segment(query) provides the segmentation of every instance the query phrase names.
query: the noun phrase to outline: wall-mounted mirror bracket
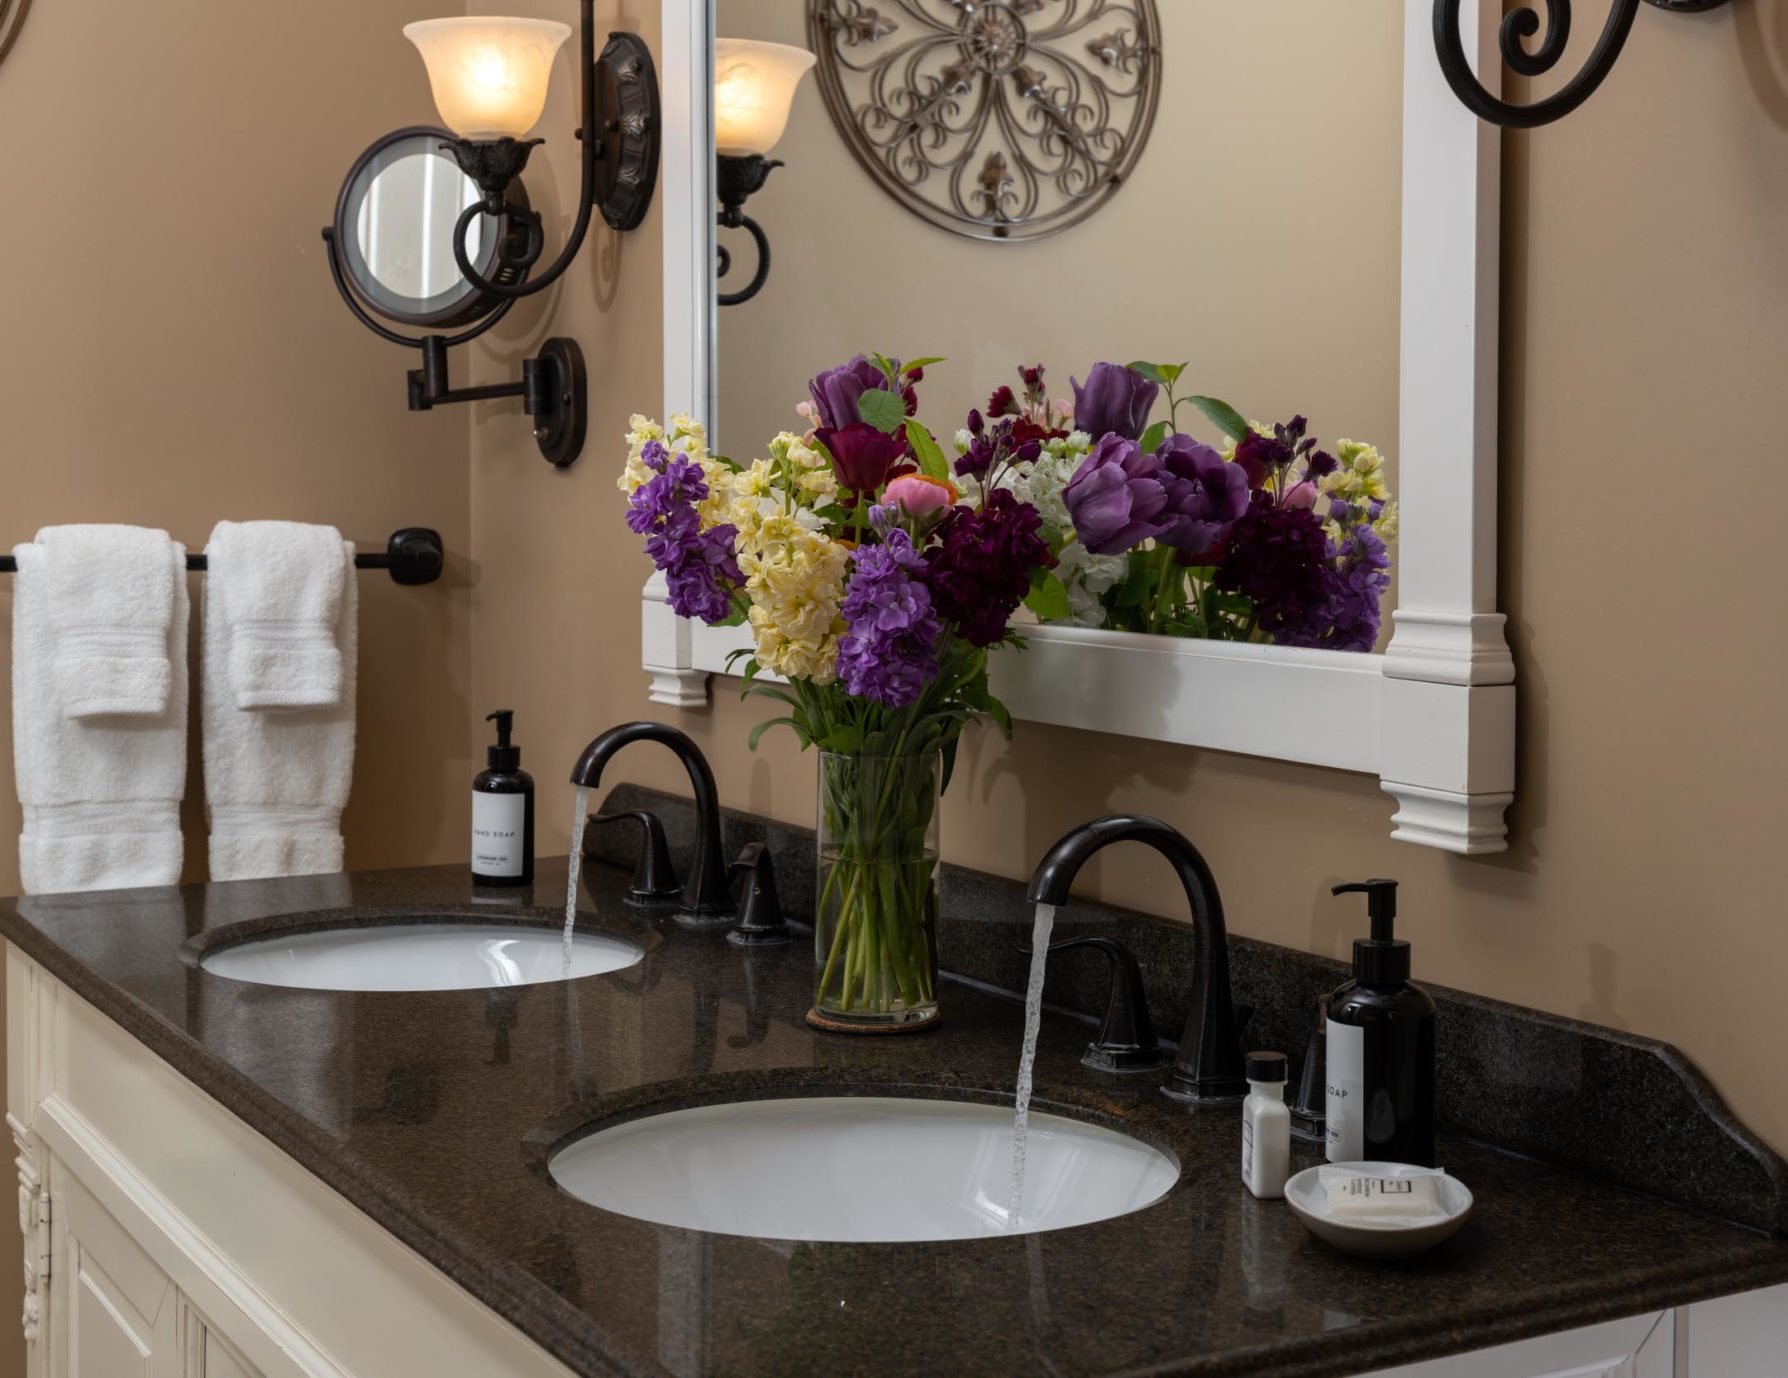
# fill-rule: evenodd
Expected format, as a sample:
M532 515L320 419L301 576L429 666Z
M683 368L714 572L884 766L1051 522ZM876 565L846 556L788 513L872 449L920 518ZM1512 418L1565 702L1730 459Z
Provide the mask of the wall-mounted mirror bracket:
M587 411L587 374L580 346L572 339L553 336L542 345L541 354L523 361L523 376L519 381L459 388L451 386L448 350L479 337L505 316L513 300L503 300L483 320L452 336L433 334L413 338L394 331L373 317L347 282L334 226L322 231L336 288L352 312L371 331L390 342L421 350L422 366L407 373L407 397L410 411L428 411L439 405L522 397L525 411L534 421L534 436L544 458L557 467L567 467L578 458L585 438Z

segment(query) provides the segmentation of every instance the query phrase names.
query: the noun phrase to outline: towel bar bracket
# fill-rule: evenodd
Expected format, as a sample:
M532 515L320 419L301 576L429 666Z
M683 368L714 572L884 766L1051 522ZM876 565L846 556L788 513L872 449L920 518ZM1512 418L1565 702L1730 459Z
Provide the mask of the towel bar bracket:
M390 535L385 552L357 554L355 564L358 569L380 569L389 572L395 583L406 586L419 586L435 582L440 578L444 565L444 548L439 533L431 528L412 527L400 529ZM188 571L203 572L209 567L205 554L190 554L186 560ZM0 573L17 573L16 559L10 555L0 555Z

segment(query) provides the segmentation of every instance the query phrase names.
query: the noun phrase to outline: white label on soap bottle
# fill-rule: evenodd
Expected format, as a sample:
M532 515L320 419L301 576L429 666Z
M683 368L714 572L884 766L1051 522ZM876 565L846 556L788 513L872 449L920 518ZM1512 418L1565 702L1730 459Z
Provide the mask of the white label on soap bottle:
M1326 1156L1331 1163L1361 1161L1364 1151L1363 1118L1363 1094L1364 1029L1359 1026L1342 1024L1330 1019L1326 1025L1326 1104L1325 1108Z
M520 877L523 873L523 857L526 795L520 794L495 794L473 792L472 869L476 874L491 877Z

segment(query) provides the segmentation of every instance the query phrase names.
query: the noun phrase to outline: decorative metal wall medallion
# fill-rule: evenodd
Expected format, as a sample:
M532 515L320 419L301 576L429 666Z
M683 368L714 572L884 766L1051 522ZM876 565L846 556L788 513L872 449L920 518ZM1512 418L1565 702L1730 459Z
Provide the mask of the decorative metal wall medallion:
M857 0L809 0L808 26L820 87L834 122L876 182L914 213L953 233L986 240L1032 240L1070 227L1098 210L1128 177L1146 145L1158 102L1161 67L1160 29L1154 0L881 0L879 7Z
M0 0L0 62L4 61L19 33L31 4L31 0Z

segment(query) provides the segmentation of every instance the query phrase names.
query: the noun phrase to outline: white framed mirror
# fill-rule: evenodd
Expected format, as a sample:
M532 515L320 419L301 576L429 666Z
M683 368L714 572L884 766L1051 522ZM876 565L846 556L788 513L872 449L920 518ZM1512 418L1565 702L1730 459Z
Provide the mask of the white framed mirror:
M924 415L935 431L1026 364L1045 363L1053 390L1101 360L1188 363L1182 390L1218 395L1261 423L1303 413L1324 440L1368 439L1384 452L1402 514L1381 638L1369 653L1180 637L1062 623L1024 627L1028 651L995 657L994 686L1017 718L1374 774L1397 803L1391 824L1398 839L1464 853L1502 850L1514 782L1514 669L1496 607L1496 355L1500 136L1458 105L1433 59L1429 0L1405 0L1400 13L1319 20L1286 6L1162 5L1162 88L1153 131L1126 184L1075 226L1038 243L990 243L943 230L899 205L859 167L814 90L801 95L777 155L789 161L751 205L778 253L760 297L723 311L715 306L712 63L717 22L731 35L801 43L804 5L768 7L731 0L668 0L663 9L665 86L665 412L688 412L712 426L717 450L746 458L778 430L800 428L793 411L807 378L863 349L946 355L925 380ZM698 705L746 633L677 619L655 580L644 589L642 660L659 704ZM1248 103L1272 63L1275 89L1290 79L1300 94L1264 119ZM1494 81L1495 5L1466 20ZM864 274L861 263L905 260L911 277ZM1199 417L1198 438L1222 444Z

